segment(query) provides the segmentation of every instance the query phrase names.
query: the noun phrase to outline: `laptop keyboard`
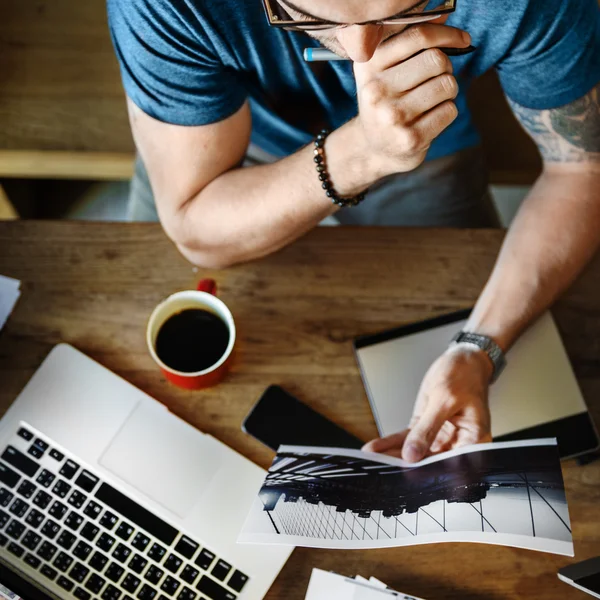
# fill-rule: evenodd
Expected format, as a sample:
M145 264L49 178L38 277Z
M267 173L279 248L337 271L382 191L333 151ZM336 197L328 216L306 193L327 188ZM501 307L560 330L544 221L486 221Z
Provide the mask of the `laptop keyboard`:
M78 600L235 600L249 579L245 574L122 493L82 466L55 445L26 426L20 428L13 443L3 449L0 458L0 545L40 574L40 582L47 579Z

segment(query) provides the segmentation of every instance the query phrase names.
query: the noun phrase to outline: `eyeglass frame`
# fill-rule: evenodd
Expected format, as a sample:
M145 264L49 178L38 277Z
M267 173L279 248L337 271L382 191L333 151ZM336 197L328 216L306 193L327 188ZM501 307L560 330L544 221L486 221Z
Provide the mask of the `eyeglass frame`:
M326 20L302 21L294 20L282 21L273 8L273 5L277 5L279 10L287 14L285 10L277 0L263 0L263 4L268 22L270 26L284 29L292 31L318 31L356 25L383 25L406 24L415 24L435 19L445 14L449 14L455 12L458 0L444 0L444 6L449 8L443 8L432 11L433 14L429 15L425 12L417 13L408 17L402 17L363 22L361 23L340 23ZM302 26L297 25L302 22Z

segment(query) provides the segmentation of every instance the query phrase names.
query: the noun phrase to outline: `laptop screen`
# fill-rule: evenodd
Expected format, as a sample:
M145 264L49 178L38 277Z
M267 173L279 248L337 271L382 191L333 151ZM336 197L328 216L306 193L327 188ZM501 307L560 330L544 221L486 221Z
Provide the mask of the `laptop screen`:
M16 571L9 567L4 563L0 562L0 600L52 600L53 597L43 591L21 575Z

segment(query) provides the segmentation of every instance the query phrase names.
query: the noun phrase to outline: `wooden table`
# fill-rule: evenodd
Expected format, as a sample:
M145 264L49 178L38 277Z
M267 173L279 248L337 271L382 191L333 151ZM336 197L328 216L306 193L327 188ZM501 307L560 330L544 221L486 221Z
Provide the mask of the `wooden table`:
M192 424L222 440L266 469L273 454L240 430L241 419L268 384L279 383L364 440L377 434L352 351L351 341L355 336L472 305L485 281L504 235L498 231L480 231L320 228L292 246L264 260L220 272L196 271L180 256L156 224L132 224L0 222L0 273L22 279L23 295L0 337L0 411L5 411L55 343L68 342L161 401ZM375 551L336 551L297 549L269 594L269 599L302 600L313 565L347 574L373 575L398 589L429 599L586 598L582 593L557 581L556 571L573 560L530 551L473 544L442 544ZM239 328L239 352L232 372L224 383L206 392L185 392L170 386L159 374L145 348L144 330L150 311L166 294L192 287L204 275L217 278L221 297L231 308ZM555 315L585 395L600 423L600 261L596 261L556 309ZM570 461L563 465L578 561L600 553L600 462L581 467Z

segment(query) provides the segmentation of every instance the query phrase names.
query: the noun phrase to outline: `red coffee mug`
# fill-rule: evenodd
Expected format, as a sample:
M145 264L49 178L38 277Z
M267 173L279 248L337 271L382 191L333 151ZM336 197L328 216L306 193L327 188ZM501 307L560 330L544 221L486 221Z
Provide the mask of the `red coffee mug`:
M149 351L152 357L168 380L181 388L195 390L206 388L217 384L223 379L230 365L236 336L236 330L233 316L225 304L216 297L216 284L214 280L207 279L199 282L196 290L178 292L170 296L155 308L148 321L146 337ZM156 341L158 333L165 322L172 316L186 309L203 309L216 315L227 325L229 332L229 340L227 348L221 358L213 365L201 371L188 373L172 369L159 358L156 352Z

